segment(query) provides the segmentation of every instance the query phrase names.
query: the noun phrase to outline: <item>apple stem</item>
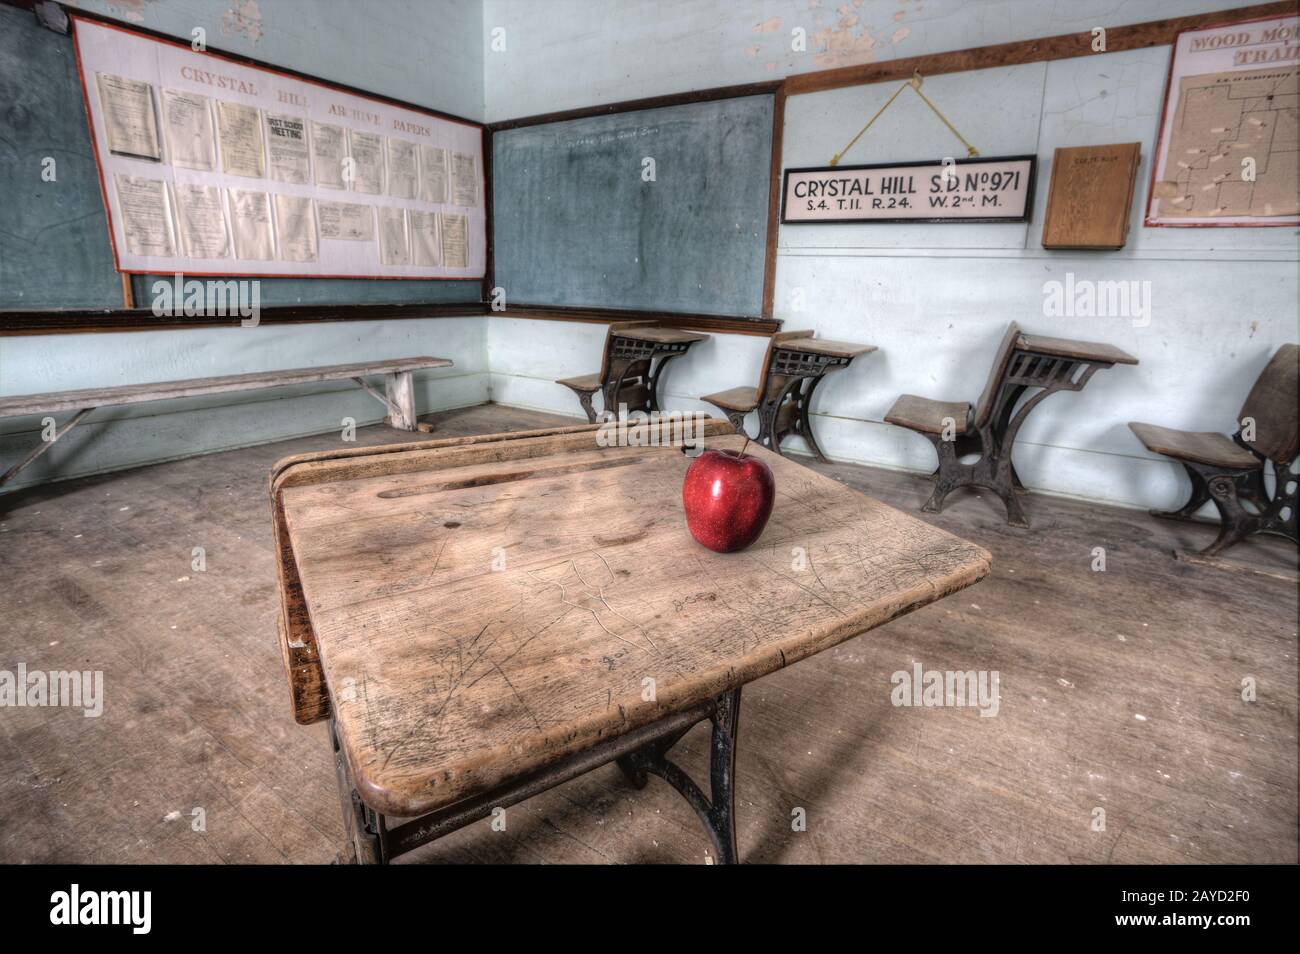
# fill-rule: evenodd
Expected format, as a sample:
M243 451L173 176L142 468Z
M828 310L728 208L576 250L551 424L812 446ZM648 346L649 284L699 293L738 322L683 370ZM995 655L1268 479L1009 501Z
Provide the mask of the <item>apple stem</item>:
M743 459L745 451L746 450L750 441L750 439L747 435L746 440L744 445L743 445L739 455Z

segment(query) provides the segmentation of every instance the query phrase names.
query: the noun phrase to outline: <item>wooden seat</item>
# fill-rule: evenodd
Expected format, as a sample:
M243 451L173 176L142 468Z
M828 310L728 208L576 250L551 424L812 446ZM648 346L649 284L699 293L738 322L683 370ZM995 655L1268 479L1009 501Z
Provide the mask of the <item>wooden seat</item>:
M759 403L759 395L758 388L743 386L704 396L700 399L727 411L733 411L741 413L748 413L756 408Z
M1231 437L1215 432L1189 432L1132 421L1128 426L1149 450L1180 462L1191 481L1191 496L1181 508L1171 511L1151 510L1153 516L1168 519L1192 520L1205 504L1212 502L1220 514L1220 534L1200 555L1213 557L1247 536L1260 533L1283 536L1300 545L1297 516L1300 500L1293 468L1300 450L1300 389L1297 365L1300 360L1300 346L1289 344L1279 347L1257 379L1236 418L1240 429ZM1271 464L1274 478L1271 492L1265 481L1265 462Z
M1153 452L1179 460L1191 461L1218 467L1234 469L1259 469L1264 465L1261 460L1223 434L1214 432L1194 432L1177 430L1138 422L1130 422L1128 426L1147 448Z
M601 386L601 379L600 372L563 379L558 379L556 383L563 385L577 392L592 393L599 390Z
M942 434L947 420L953 421L953 434L962 434L966 432L971 406L968 402L942 402L914 395L904 394L894 404L884 418L885 422L898 425L918 432Z

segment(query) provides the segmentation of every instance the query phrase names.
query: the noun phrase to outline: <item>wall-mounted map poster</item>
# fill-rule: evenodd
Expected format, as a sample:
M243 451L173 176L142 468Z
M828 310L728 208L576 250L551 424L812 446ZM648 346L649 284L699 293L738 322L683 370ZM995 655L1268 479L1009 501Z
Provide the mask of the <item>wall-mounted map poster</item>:
M117 270L125 273L343 278L483 279L487 257L482 126L213 52L195 50L188 44L73 15L74 39Z
M1146 222L1147 226L1294 226L1300 223L1300 129L1297 124L1300 89L1300 15L1249 21L1180 33L1174 44L1163 115L1154 163Z

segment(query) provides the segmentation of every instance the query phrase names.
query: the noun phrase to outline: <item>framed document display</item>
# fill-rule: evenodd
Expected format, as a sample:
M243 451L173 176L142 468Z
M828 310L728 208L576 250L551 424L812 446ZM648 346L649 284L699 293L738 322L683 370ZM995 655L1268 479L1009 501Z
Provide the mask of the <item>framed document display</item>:
M289 277L482 280L487 265L483 126L210 51L197 51L181 42L73 14L74 42L117 270L128 273Z

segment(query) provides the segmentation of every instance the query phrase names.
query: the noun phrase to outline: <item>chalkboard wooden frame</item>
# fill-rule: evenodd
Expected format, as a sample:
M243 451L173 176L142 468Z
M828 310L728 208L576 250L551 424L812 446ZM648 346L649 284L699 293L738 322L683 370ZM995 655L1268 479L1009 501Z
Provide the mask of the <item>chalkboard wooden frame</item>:
M0 336L238 326L241 319L211 316L187 317L155 316L151 310L133 307L128 284L124 284L125 307L59 309L0 309ZM272 324L429 318L480 315L487 312L483 300L462 302L418 301L395 303L341 303L333 305L300 305L268 306L260 309L260 324ZM207 51L245 65L261 68L444 119L479 128L483 145L485 192L491 195L490 138L486 124L451 113L431 108L210 46ZM53 29L49 9L58 8L67 22L72 15L171 42L186 42L171 35L136 24L47 0L0 0L4 5L37 13L38 5L46 8L37 19L43 28ZM486 205L487 276L491 275L491 204ZM458 283L473 287L479 279L458 279ZM213 281L240 276L209 276ZM406 279L357 279L352 280L401 281ZM481 288L488 288L486 277Z
M147 331L186 328L240 327L242 319L237 315L228 317L168 315L157 316L148 308L88 309L0 310L0 337L49 334ZM270 306L259 309L259 325L481 316L489 312L484 302L461 302L434 302Z

